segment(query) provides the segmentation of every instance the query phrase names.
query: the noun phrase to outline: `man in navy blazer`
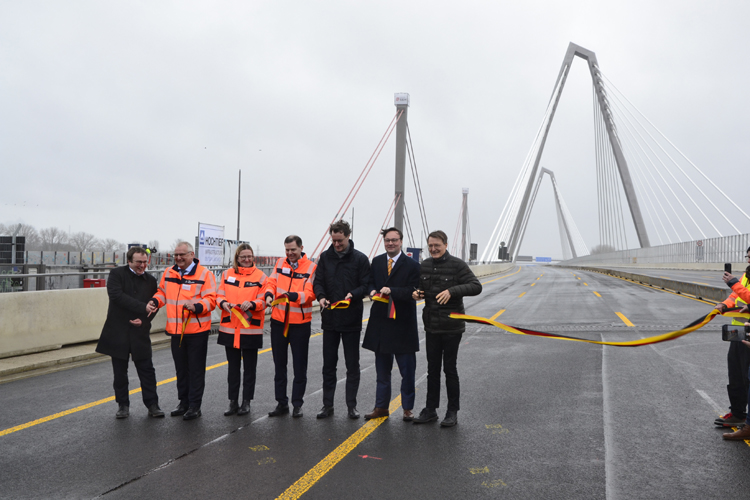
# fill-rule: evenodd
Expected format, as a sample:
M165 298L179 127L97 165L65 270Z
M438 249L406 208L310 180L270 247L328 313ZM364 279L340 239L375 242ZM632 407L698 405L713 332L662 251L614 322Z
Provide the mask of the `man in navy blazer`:
M366 420L388 416L391 393L391 372L395 356L402 378L401 391L404 421L412 421L415 396L416 353L419 349L419 340L417 324L416 302L412 297L412 292L419 287L420 266L416 261L402 252L403 233L398 229L393 227L382 231L386 253L375 257L372 261L369 288L370 298L378 294L371 306L369 319L362 347L375 352L375 359L377 379L375 409L370 413L365 415ZM392 317L389 300L395 305L395 318Z

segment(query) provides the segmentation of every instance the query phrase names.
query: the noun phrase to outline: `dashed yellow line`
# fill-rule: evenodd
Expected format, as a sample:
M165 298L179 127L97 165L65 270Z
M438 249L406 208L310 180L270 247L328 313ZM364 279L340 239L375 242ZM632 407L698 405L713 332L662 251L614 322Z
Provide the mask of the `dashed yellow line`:
M519 298L524 296L526 292L523 292L518 296Z
M502 309L490 318L491 321L493 321L496 319L505 312L505 309Z
M535 286L536 283L534 282L533 284L532 282L530 286Z
M635 325L626 317L620 312L615 312L616 315L629 327L634 327Z
M593 292L596 296L601 298L601 296L598 292L594 291Z
M588 286L588 284L584 282L583 284L584 286Z
M519 266L516 272L495 278L491 280L481 283L483 285L496 281L500 279L503 279L508 277L519 273L521 269L521 267Z

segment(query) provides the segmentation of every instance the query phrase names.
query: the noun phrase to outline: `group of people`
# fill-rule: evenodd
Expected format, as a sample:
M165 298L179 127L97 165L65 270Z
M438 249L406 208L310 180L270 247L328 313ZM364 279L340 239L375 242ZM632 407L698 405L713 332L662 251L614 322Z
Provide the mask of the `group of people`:
M429 257L420 264L402 251L403 233L394 227L382 230L385 252L371 261L354 247L349 224L341 219L328 227L332 244L314 263L306 257L300 236L290 235L284 240L285 257L278 259L269 277L254 265L254 253L249 244L238 245L232 267L223 272L217 286L214 274L199 263L189 242L179 242L174 251L175 265L165 270L159 283L146 271L148 256L145 249L134 247L127 252L127 265L113 269L107 282L109 310L96 351L112 357L117 419L129 417L128 364L132 357L141 383L143 400L151 417L165 417L158 400L150 339L151 320L160 308L166 307L166 332L171 338L171 348L176 373L179 404L170 413L189 421L201 417L212 310L217 306L222 310L217 342L225 347L228 367L228 407L224 415L247 415L254 397L258 351L263 346L263 329L267 307L272 308L270 336L275 372L274 379L276 406L269 414L269 418L290 414L287 371L288 355L291 350L293 374L291 394L292 417L302 417L307 378L308 355L314 300L320 305L323 334L323 405L316 418L322 419L333 415L340 343L343 347L346 372L345 397L348 418L358 419L357 396L360 380L360 345L365 297L373 300L362 346L375 353L376 379L376 398L373 410L365 415L365 420L389 416L392 366L395 358L401 377L401 402L404 422L424 423L438 420L442 369L445 373L448 407L441 426L456 426L460 397L457 356L465 326L464 321L450 318L452 312L464 313L463 296L479 295L483 287L465 262L447 253L447 235L439 230L428 235ZM417 302L424 300L423 318L428 375L426 405L418 415L414 416L416 359L420 344L417 325Z

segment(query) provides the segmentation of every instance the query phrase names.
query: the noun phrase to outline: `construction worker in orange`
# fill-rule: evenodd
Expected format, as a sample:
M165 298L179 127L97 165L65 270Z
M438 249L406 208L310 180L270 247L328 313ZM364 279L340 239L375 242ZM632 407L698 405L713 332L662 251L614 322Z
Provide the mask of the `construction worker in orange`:
M157 293L153 296L147 307L148 313L155 312L159 308L166 306L167 312L166 333L171 336L171 347L176 373L179 405L171 412L171 416L182 416L184 420L192 420L201 417L201 406L205 383L206 362L208 339L211 327L211 312L216 304L216 281L212 272L203 267L195 257L193 247L190 243L183 241L178 243L174 251L175 265L164 270Z
M254 251L248 243L242 243L236 248L233 265L222 274L218 288L217 303L222 310L222 314L217 343L225 347L228 364L228 386L229 406L223 415L228 416L236 414L241 416L249 413L255 389L258 351L263 346L263 329L266 304L264 297L267 279L266 275L254 265ZM242 405L238 405L241 366L244 362L244 370L242 381Z
M289 346L291 347L294 377L292 384L291 399L293 407L293 417L303 417L302 408L307 381L308 349L311 332L312 306L314 300L313 283L316 265L306 257L300 236L290 235L284 241L286 257L278 259L267 282L266 299L267 305L274 306L271 319L271 339L272 351L275 368L275 397L278 405L269 414L269 418L289 414L289 399L287 395L287 366Z

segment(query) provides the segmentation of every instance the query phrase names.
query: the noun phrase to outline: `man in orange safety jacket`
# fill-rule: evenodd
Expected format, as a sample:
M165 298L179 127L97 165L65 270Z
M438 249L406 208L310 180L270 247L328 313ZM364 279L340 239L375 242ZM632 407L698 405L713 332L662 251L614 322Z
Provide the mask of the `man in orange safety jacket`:
M307 379L308 349L311 332L312 304L314 300L313 283L316 265L304 255L301 237L291 234L284 240L286 257L278 259L267 281L266 300L269 307L275 299L281 298L283 302L274 306L271 321L271 339L272 351L275 368L275 398L278 404L274 410L268 413L270 417L281 416L289 413L287 390L287 372L288 346L291 346L294 378L292 384L292 393L293 417L303 417L302 408ZM285 322L288 318L288 331L285 332ZM283 301L285 296L289 303Z
M183 420L192 420L201 416L201 406L205 383L206 362L208 339L211 327L211 313L216 303L216 281L213 273L202 266L194 256L193 246L189 243L182 241L175 247L174 254L176 265L165 270L162 276L157 293L153 296L147 307L148 312L153 312L166 305L167 315L166 333L171 336L171 349L175 365L179 403L177 407L171 412L171 416L183 416Z

